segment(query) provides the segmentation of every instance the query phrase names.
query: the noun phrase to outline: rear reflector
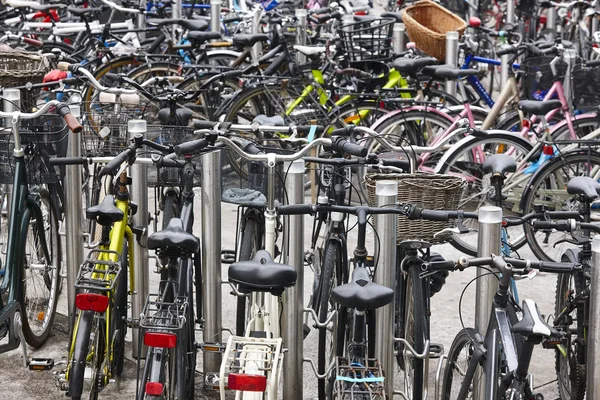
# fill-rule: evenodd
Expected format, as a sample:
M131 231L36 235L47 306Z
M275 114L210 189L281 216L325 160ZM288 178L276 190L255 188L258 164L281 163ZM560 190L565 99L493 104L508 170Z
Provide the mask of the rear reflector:
M107 296L102 295L94 293L83 293L76 296L76 307L80 310L90 310L98 312L103 312L107 309L109 300Z
M145 391L147 395L158 396L162 394L163 392L163 384L158 382L147 382L145 387Z
M266 375L252 375L246 374L230 373L228 379L228 388L231 390L243 391L264 392L266 389Z
M144 336L144 343L146 346L164 348L172 348L176 347L177 337L175 334L168 333L154 332L146 332Z

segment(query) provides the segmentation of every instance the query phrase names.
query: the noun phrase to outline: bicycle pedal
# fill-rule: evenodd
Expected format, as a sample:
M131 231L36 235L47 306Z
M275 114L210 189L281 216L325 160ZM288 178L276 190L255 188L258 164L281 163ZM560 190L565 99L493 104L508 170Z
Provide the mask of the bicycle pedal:
M46 358L31 358L33 359L29 360L28 365L29 370L42 371L46 371L51 370L54 366L54 359Z
M55 373L55 383L57 388L62 391L68 392L69 387L69 383L66 379L66 371L63 371Z
M226 348L226 344L224 343L220 343L202 342L204 343L200 343L196 344L196 348L204 352L211 352L222 353L224 352Z
M441 357L444 353L444 348L442 344L432 343L430 345L429 354L429 358L432 359L436 359Z

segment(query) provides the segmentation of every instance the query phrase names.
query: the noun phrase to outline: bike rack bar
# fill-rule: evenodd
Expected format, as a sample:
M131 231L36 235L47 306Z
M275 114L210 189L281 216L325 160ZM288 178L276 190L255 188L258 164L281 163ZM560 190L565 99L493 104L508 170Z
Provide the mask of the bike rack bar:
M137 227L144 228L144 233L137 237L134 246L135 284L135 291L132 295L132 315L134 320L140 317L149 293L149 257L147 245L147 227L149 226L147 170L148 165L144 163L136 163L130 167L130 171L132 179L131 194L133 200L138 203L138 211L132 218L133 226ZM128 123L128 134L131 139L137 134L142 134L145 138L147 131L147 122L144 120L130 120ZM136 358L145 358L146 353L145 346L139 347L140 341L138 339L139 329L133 329L132 344L132 356ZM143 155L145 151L142 149L137 149L137 155Z
M20 103L21 99L20 94L20 90L16 89L12 89L4 89L2 93L3 99L3 111L8 112L12 112L20 110ZM11 204L12 194L12 184L7 184L7 192L5 197L6 205L6 216L10 215ZM4 122L4 126L10 128L11 126L11 118L6 118ZM1 208L5 205L0 205Z
M288 349L287 353L283 360L283 398L293 400L302 400L303 396L303 320L304 302L303 298L304 282L304 215L293 215L287 217L284 242L285 263L294 266L297 272L296 285L285 290L283 294L283 321L282 334L284 347ZM304 204L304 184L305 162L301 159L285 165L284 169L287 173L285 182L288 204Z
M252 34L257 34L261 33L259 30L260 25L260 20L262 16L262 9L259 7L255 7L253 11L252 28ZM263 51L263 47L261 42L258 42L253 45L252 50L252 56L253 62L257 62L261 56Z
M139 13L137 16L137 29L140 31L137 34L140 41L142 41L146 39L146 15L143 13ZM145 10L146 10L147 6L147 1L145 0L140 0L139 3L139 8Z
M403 23L395 23L393 27L393 39L392 41L394 54L398 54L404 51L405 47L405 42L406 28Z
M201 155L201 194L202 248L201 257L202 263L203 312L204 320L203 341L221 343L222 321L221 276L221 150L215 150ZM221 353L213 352L203 352L203 369L204 373L219 371L221 366Z
M507 0L506 17L506 23L509 24L514 24L515 22L515 6L516 8L515 0Z
M67 165L65 169L66 174L65 181L66 256L67 288L67 298L70 330L73 321L76 291L75 284L79 269L84 259L84 250L82 226L82 165ZM70 132L68 140L67 157L81 157L81 134ZM77 118L81 118L79 105L70 105L71 113Z
M456 31L450 31L446 33L446 54L445 63L454 67L458 67L458 51L459 33ZM456 81L452 80L446 80L446 92L453 96L456 96Z
M574 49L565 49L563 55L563 59L567 65L566 74L564 82L564 94L568 99L572 98L572 93L573 89L572 84L572 72L575 65L578 59L577 51Z
M492 254L501 255L501 238L502 208L494 206L484 206L479 209L479 214L478 257L488 257ZM489 321L489 313L491 309L494 296L498 288L498 279L494 276L490 275L488 269L477 268L475 315L475 329L480 332L486 332ZM483 371L475 373L476 379L473 384L474 388L473 395L473 400L484 400L484 387L479 385L484 383Z
M211 22L210 29L215 32L221 32L220 22L220 18L222 2L221 0L210 0L210 14Z
M375 229L378 233L379 243L375 247L378 251L374 256L381 268L377 268L377 272L374 277L375 283L391 288L395 288L396 274L396 247L397 233L396 228L397 216L392 214L375 215ZM385 376L385 390L388 398L393 398L394 392L394 373L395 368L394 347L394 303L376 309L375 357L381 363ZM376 181L376 207L384 207L397 202L398 190L398 182L390 180Z
M600 348L600 319L598 316L600 309L600 236L595 236L592 241L592 262L590 288L590 308L589 315L591 316L588 329L586 379L587 379L586 390L586 399L593 399L600 395L600 381L597 376L600 372L600 360L599 356Z
M549 36L549 39L553 41L555 38L555 31L557 23L557 13L555 7L550 7L546 9L547 16L546 25L546 31L549 32L545 34ZM598 25L597 24L597 18L592 18L592 34L594 31L594 24Z
M297 20L296 31L296 44L304 46L307 42L306 27L307 29L307 9L295 9L295 15ZM306 55L297 50L296 55L296 61L300 64L305 64L307 60Z
M174 19L181 19L183 14L182 11L182 0L174 0L172 3L172 16L170 16ZM173 24L172 29L172 34L173 38L176 38L177 24Z

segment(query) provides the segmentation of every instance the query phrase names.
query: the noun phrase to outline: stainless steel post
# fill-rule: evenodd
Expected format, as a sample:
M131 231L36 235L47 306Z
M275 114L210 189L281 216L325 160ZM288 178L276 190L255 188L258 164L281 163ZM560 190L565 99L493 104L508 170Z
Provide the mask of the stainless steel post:
M404 23L395 23L393 27L393 38L392 42L393 46L393 51L396 55L404 51L405 45L405 37L406 29Z
M515 22L515 6L516 8L515 0L507 0L506 17L506 23L509 24L514 24Z
M598 16L594 15L590 18L592 18L591 27L591 33L593 39L593 37L594 33L598 31L599 27L599 23ZM594 9L596 12L600 11L600 5L596 1ZM556 22L551 28L551 29L555 29L554 26L556 26Z
M598 313L600 312L600 236L594 236L592 243L592 249L593 253L592 260L590 291L590 325L588 331L587 360L586 371L587 376L586 399L593 399L600 395L600 379L597 378L600 373L600 317Z
M557 13L555 7L551 7L546 9L547 15L546 26L547 34L551 40L554 40L557 26ZM594 17L592 20L592 31L593 33L594 22L598 23L597 22L597 18Z
M479 209L478 253L478 257L488 257L492 254L501 255L501 238L502 208L494 206L484 206ZM493 299L498 287L498 278L489 274L488 270L481 268L477 268L475 316L475 328L480 332L486 332L490 314ZM484 393L482 384L485 382L483 375L477 372L475 376L479 379L474 382L474 387L473 400L484 400Z
M144 228L144 235L137 237L134 247L135 285L135 292L132 299L132 315L134 319L138 319L142 311L149 292L149 271L147 240L147 228L149 225L147 169L147 164L137 163L131 166L130 171L132 180L131 193L132 198L138 205L138 211L132 218L133 226ZM130 139L139 133L146 137L147 128L147 124L145 120L130 120L128 123L128 132ZM132 355L136 358L140 357L144 358L146 354L143 344L139 349L139 329L133 329L132 344ZM145 151L141 149L137 153L142 153Z
M379 242L375 247L379 253L374 255L378 263L377 273L374 278L375 283L391 288L395 288L396 272L396 243L397 233L396 228L397 216L393 214L383 214L375 216L375 229L379 234ZM386 374L385 381L385 390L388 398L392 400L394 393L394 376L393 372L395 368L394 345L394 304L389 304L376 310L376 321L375 356L380 362ZM376 207L381 207L393 204L397 201L398 191L398 181L384 180L376 182Z
M446 33L446 56L445 63L457 67L458 65L458 47L459 33L456 31L451 31ZM453 80L446 80L446 92L453 96L456 96L456 82Z
M284 241L287 245L287 249L284 245L285 263L294 266L297 272L297 278L296 285L285 290L283 294L283 321L283 329L282 334L284 346L289 350L283 360L283 398L293 400L293 399L302 400L303 396L303 316L304 302L303 298L304 282L304 215L295 215L287 217ZM298 160L284 166L287 172L285 184L289 204L304 204L304 184L305 164L303 160Z
M567 65L567 75L565 81L564 79L564 84L563 88L566 99L571 99L571 93L573 89L572 84L572 72L578 58L577 51L574 49L565 49L563 55L563 59Z
M174 0L172 3L172 18L175 19L181 19L183 14L182 13L182 0ZM177 38L176 37L177 24L173 24L172 30L172 34L173 38Z
M295 13L297 21L296 30L296 44L302 46L306 45L307 39L306 32L307 24L307 9L296 9ZM296 60L299 64L303 64L307 62L306 55L297 50L296 56Z
M221 31L220 22L220 16L221 12L222 0L210 0L210 6L211 26L211 30L215 32L219 32Z
M479 4L479 0L470 0L465 3L468 8L468 11L469 17L476 17L478 16Z
M258 34L260 26L260 21L262 14L262 7L255 7L253 11L252 32L254 34ZM252 48L252 54L253 60L255 63L259 59L262 54L262 43L258 42Z
M140 41L142 41L146 39L146 15L143 13L141 13L137 15L137 28L142 31L138 32L138 37ZM145 10L147 6L147 1L145 0L140 0L139 4L140 8L141 9Z
M3 102L3 111L8 112L12 112L16 111L20 109L20 90L16 89L6 89L2 92ZM10 215L10 205L12 197L11 193L12 191L12 185L8 184L6 187L6 194L5 199L6 205L2 204L0 208L5 208L6 216ZM6 118L3 124L7 127L11 127L11 118Z
M203 294L204 298L203 307L204 323L203 342L221 342L222 321L221 294L221 157L221 150L216 150L204 154L201 158L202 173L201 178L201 189L202 253ZM221 354L214 352L205 352L203 356L203 369L204 373L220 371Z
M76 292L75 285L76 278L79 268L83 261L84 255L84 251L82 229L82 169L81 165L69 165L65 167L65 216L66 238L66 259L67 289L67 296L69 319L69 324L71 324L74 311L75 299ZM81 134L70 132L68 140L67 157L81 157ZM70 105L71 111L76 117L80 117L80 109L78 105Z

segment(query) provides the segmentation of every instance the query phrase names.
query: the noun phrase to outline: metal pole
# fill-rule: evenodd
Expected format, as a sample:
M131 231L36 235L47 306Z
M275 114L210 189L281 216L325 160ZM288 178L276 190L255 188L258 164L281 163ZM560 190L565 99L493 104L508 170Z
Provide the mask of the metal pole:
M507 0L506 19L506 23L509 24L514 24L515 22L515 0Z
M146 15L143 13L139 13L137 16L137 28L142 31L137 33L140 41L142 41L146 39ZM147 5L147 1L145 0L140 0L140 9L145 10L146 10Z
M592 261L590 291L590 321L588 331L587 358L586 374L587 374L586 399L595 399L596 395L600 396L600 380L597 375L600 373L600 359L599 355L600 349L600 316L599 318L600 309L600 236L594 236L592 243Z
M182 0L174 0L172 4L172 18L175 19L181 19L182 17ZM177 24L173 24L172 30L172 34L173 38L176 38Z
M221 150L216 150L204 154L201 158L202 173L201 178L201 198L202 240L203 248L201 254L203 280L202 284L204 300L203 305L204 324L203 341L220 343L222 327L221 268ZM216 372L220 371L221 354L216 352L205 352L203 356L203 373Z
M210 0L210 6L211 26L211 30L215 32L219 32L221 31L220 22L220 16L221 12L222 0Z
M458 67L458 47L459 33L456 31L451 31L446 33L446 56L445 63L454 67ZM456 82L453 80L446 80L446 92L453 96L456 96Z
M563 55L563 59L567 65L567 76L565 80L563 89L566 98L571 100L571 93L573 89L572 84L572 72L575 65L578 57L576 49L565 49Z
M479 0L473 0L469 1L464 2L467 8L468 6L468 11L469 17L477 17L479 14Z
M296 285L285 290L283 294L283 321L283 338L284 344L288 351L283 360L283 398L293 400L293 399L302 400L303 396L303 316L304 302L303 298L304 282L304 217L300 215L294 215L287 218L284 243L288 245L287 249L284 248L284 255L287 251L286 263L295 267L297 274ZM287 173L285 183L289 204L304 204L304 184L305 164L303 160L298 160L284 166Z
M256 6L253 13L252 30L252 34L258 34L260 30L260 21L262 14L262 8ZM258 61L262 53L262 43L258 42L252 47L252 56L254 62Z
M3 111L8 112L12 112L16 111L20 109L20 89L6 89L2 92L3 102ZM12 191L12 184L6 185L5 204L1 205L2 209L6 208L5 209L6 215L10 215L10 205L12 197L11 193ZM11 119L6 117L4 126L11 128Z
M378 251L374 258L378 260L379 267L374 278L375 283L391 288L395 288L396 272L396 247L397 233L396 228L397 216L393 214L383 214L375 216L375 229L379 234L379 242L375 247ZM394 376L393 372L395 368L394 347L394 304L389 304L376 310L376 321L375 356L380 362L384 371L389 371L385 378L385 390L388 398L392 400L394 393ZM398 181L385 180L376 182L376 207L383 207L397 202L398 190Z
M84 259L84 251L82 231L82 184L81 180L82 172L82 165L69 165L64 168L66 173L65 180L65 209L66 243L66 259L67 289L69 321L70 326L73 320L76 290L75 283L79 268ZM67 157L81 157L81 134L70 132L68 140ZM80 117L80 109L78 105L70 105L71 111L76 117Z
M554 40L556 32L557 25L556 21L557 17L556 9L553 7L549 7L551 8L547 8L547 16L546 25L547 35L549 36L550 40ZM598 24L597 23L597 19L595 16L592 21L592 33L593 31L594 23Z
M591 29L591 33L592 39L594 34L594 33L598 31L599 25L598 15L592 15ZM600 10L600 6L597 1L595 4L594 10L597 12ZM551 28L551 29L555 29L556 23L554 23L554 24Z
M405 45L405 35L406 29L404 23L395 23L393 27L393 42L392 40L394 54L398 54L404 51Z
M295 14L297 19L296 36L296 44L299 45L305 46L307 42L306 32L307 24L307 9L296 9ZM306 55L297 50L296 57L296 61L300 64L304 64L307 62Z
M135 286L135 291L132 301L132 315L134 319L138 319L142 311L149 292L149 270L147 240L147 229L144 229L143 235L137 237L134 246ZM133 200L137 202L138 206L138 211L132 218L133 225L136 227L147 228L149 225L148 214L148 195L147 172L147 164L136 163L131 166L130 171L132 179L131 194ZM145 138L147 130L147 124L145 120L130 120L128 123L128 134L131 139L138 134L142 134ZM137 358L139 357L144 358L146 354L144 347L139 348L139 329L133 329L132 352L133 357ZM144 153L144 150L139 149L137 154Z
M492 254L501 255L501 238L502 208L494 206L482 206L479 211L478 257L488 257ZM492 276L487 269L477 268L475 315L475 329L481 332L486 332L493 300L498 287L498 280L496 276ZM473 400L484 400L483 394L484 392L483 384L485 380L480 372L476 372L477 381L474 382L474 387Z

